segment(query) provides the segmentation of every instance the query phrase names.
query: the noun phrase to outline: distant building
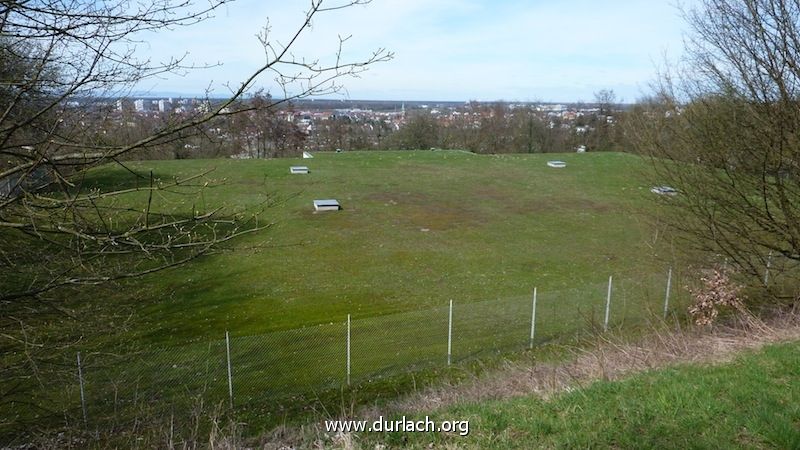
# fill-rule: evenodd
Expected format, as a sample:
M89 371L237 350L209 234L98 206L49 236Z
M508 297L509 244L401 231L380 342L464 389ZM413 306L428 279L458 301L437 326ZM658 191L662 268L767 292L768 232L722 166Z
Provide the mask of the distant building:
M116 100L115 105L115 110L118 112L128 112L134 110L134 102L128 99L122 98Z
M172 103L171 99L165 100L166 99L162 99L158 100L158 111L162 113L170 112L172 109Z
M145 101L142 99L138 99L134 101L134 108L136 112L145 112L146 110L145 105Z

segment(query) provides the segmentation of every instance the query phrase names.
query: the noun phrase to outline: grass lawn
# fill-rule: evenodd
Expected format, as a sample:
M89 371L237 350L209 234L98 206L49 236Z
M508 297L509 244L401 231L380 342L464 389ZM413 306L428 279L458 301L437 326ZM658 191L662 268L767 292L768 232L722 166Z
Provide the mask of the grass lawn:
M221 338L226 329L238 336L344 321L347 314L357 319L445 305L451 299L463 303L527 295L535 285L544 292L602 284L610 274L627 279L664 272L672 260L663 247L647 245L654 234L645 215L653 208L654 196L637 177L646 164L634 155L607 153L557 155L569 165L563 170L545 166L554 155L480 156L457 151L320 153L314 159L157 161L129 163L132 169L146 173L151 170L160 178L184 177L214 168L207 179L226 183L205 190L202 196L162 196L161 208L207 209L224 204L230 209L260 204L270 198L282 201L262 214L262 220L276 223L271 229L238 240L234 251L207 257L180 268L159 273L130 284L122 295L135 300L142 310L132 334L143 343L168 344ZM114 165L95 172L95 182L107 185L132 183L130 174ZM339 212L313 213L312 199L337 198L344 208ZM289 165L309 165L310 175L289 175ZM145 196L133 194L125 201L142 206Z
M675 264L670 248L652 228L648 216L656 206L655 197L640 177L648 164L634 155L614 153L547 155L476 155L460 151L319 153L312 159L147 161L126 163L129 169L167 181L213 170L205 178L211 185L197 194L159 192L154 198L154 211L206 211L221 206L232 212L278 200L258 218L275 226L241 238L225 251L198 259L184 266L123 283L120 289L104 290L102 301L85 302L87 317L104 308L136 312L111 334L85 337L81 342L89 417L99 418L147 398L182 409L199 394L209 402L228 402L224 331L230 331L235 403L250 423L272 423L282 417L281 397L302 408L307 400L339 401L345 377L346 315L352 316L352 380L363 399L394 394L418 381L405 375L410 366L433 371L430 378L447 362L448 302L454 301L452 360L457 363L491 351L525 348L528 344L532 287L539 287L536 344L597 327L602 319L608 275L615 276L611 326L625 328L661 311L667 266ZM59 398L47 400L80 416L77 380L72 373L75 354L65 355L66 390L56 382ZM93 172L89 182L106 189L141 184L125 169L110 164ZM115 200L122 206L144 210L147 194L136 192ZM338 198L342 211L314 213L313 199ZM298 176L288 173L291 165L307 165L312 173ZM545 164L554 157L567 162L567 168L553 169ZM72 303L81 305L81 291Z
M378 440L397 447L430 448L428 444L453 445L462 448L722 448L800 448L800 342L772 346L740 356L733 362L719 366L687 365L639 374L621 382L597 382L586 388L562 394L548 401L531 397L461 406L431 413L434 420L470 420L469 436L426 433L362 434L356 441L371 449Z

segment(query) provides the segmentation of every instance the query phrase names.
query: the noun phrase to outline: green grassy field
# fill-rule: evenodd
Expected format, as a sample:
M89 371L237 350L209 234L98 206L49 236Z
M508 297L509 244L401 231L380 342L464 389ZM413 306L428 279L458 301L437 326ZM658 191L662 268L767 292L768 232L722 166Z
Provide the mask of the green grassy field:
M739 357L734 362L718 366L687 365L639 374L621 382L597 382L587 388L560 395L548 401L532 397L459 406L431 413L434 420L470 420L470 433L466 437L450 434L419 433L363 434L354 440L364 448L373 448L377 442L411 448L449 447L468 448L788 448L800 448L800 343L774 345Z
M597 330L601 325L608 275L615 275L611 326L632 330L661 315L666 269L675 263L671 250L649 222L657 200L641 177L648 165L636 156L616 153L482 156L459 151L318 153L313 159L147 161L126 163L129 169L165 180L208 172L209 187L195 194L160 192L154 197L154 210L189 212L194 208L201 212L223 206L230 212L276 202L259 215L261 223L275 223L270 229L238 239L228 250L192 261L187 265L133 280L103 294L103 302L85 302L88 316L104 308L135 312L112 334L86 337L81 341L89 416L94 420L141 408L189 408L199 395L207 402L228 402L224 334L230 331L236 413L252 424L270 425L316 402L336 404L346 379L345 343L347 314L352 316L352 381L362 400L389 397L416 386L416 375L408 377L408 370L427 371L423 378L436 379L447 360L448 302L454 300L452 361L456 363L529 346L532 287L539 287L536 344ZM78 387L73 375L75 354L64 354L63 376L53 377L42 398L71 412L64 415L80 420ZM88 182L106 189L143 183L118 165L95 170ZM314 213L312 199L338 198L343 211ZM144 210L147 195L141 191L117 199L118 205ZM310 167L309 175L290 175L289 166L302 164ZM545 163L554 158L566 160L567 169L550 169Z
M462 303L525 295L536 285L545 292L601 283L610 275L630 277L662 273L672 260L662 246L651 247L653 232L645 215L653 209L654 197L637 177L646 164L633 155L607 153L558 155L568 163L567 169L550 169L544 163L554 155L481 156L455 151L318 154L314 159L157 161L130 163L132 169L146 173L151 169L160 178L184 177L213 168L207 179L225 183L205 190L201 197L164 196L164 208L210 208L221 205L231 208L260 204L270 198L282 201L262 214L263 220L276 223L271 229L238 240L236 251L210 256L178 269L162 272L130 285L126 293L144 308L133 333L144 342L171 344L191 340L219 339L226 328L239 336L341 321L349 314L355 319L445 305L450 298ZM131 176L119 167L110 166L97 172L95 181L106 185L130 183ZM344 210L332 213L313 213L312 199L337 198ZM310 175L289 175L289 165L309 165ZM129 197L132 204L145 201L141 195Z

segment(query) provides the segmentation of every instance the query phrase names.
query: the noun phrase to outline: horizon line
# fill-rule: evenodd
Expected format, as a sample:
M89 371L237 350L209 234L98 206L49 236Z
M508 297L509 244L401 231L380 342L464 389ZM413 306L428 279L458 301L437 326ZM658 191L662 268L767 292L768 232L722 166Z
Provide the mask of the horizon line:
M600 103L595 101L575 100L566 101L552 100L506 100L502 99L488 100L478 100L474 99L464 100L437 100L427 99L423 100L413 99L380 99L358 98L347 99L320 97L311 97L298 98L290 101L309 101L350 102L395 102L399 103L403 102L420 103L461 103L466 104L474 102L479 103L527 104L595 104ZM226 96L213 96L193 95L182 93L176 93L164 92L162 93L149 93L146 95L130 95L114 97L105 97L116 99L130 99L134 98L149 99L178 98L221 100L231 98ZM623 101L621 102L615 102L616 105L633 105L637 102ZM243 96L243 99L252 98ZM275 97L276 101L282 99Z

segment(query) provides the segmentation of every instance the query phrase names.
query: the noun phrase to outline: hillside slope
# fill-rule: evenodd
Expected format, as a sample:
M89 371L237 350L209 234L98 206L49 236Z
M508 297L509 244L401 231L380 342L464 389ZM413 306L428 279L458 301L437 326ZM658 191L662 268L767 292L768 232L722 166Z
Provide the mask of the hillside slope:
M236 240L234 249L135 282L127 292L148 317L133 327L143 332L137 338L155 343L218 339L226 329L239 336L341 321L349 314L355 319L442 306L454 298L458 304L528 295L535 284L542 292L591 287L596 310L602 308L604 285L609 275L632 280L658 274L658 291L673 257L665 246L652 244L653 236L660 236L647 220L657 198L637 175L647 170L647 163L634 155L614 153L547 155L478 155L455 151L389 151L317 154L314 159L149 161L128 163L129 169L166 180L203 173L212 186L198 195L162 193L156 199L161 209L206 211L223 205L229 211L276 202L261 214L260 223L275 223L269 230ZM95 172L93 182L106 187L135 182L125 168L108 166ZM312 199L337 198L344 209L338 212L314 213ZM120 201L133 208L146 208L147 196L136 192ZM306 165L312 171L307 175L290 175L289 166ZM565 169L550 169L546 163L554 157L568 162Z
M351 439L366 449L379 442L393 446L426 448L430 445L452 445L461 448L800 448L800 341L768 346L758 351L746 352L729 363L714 366L705 364L685 365L641 373L622 381L613 382L599 381L585 388L567 392L548 400L530 396L501 401L490 401L447 408L430 415L435 420L470 420L470 434L466 437L450 434L419 433L369 434Z

